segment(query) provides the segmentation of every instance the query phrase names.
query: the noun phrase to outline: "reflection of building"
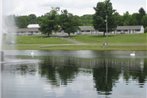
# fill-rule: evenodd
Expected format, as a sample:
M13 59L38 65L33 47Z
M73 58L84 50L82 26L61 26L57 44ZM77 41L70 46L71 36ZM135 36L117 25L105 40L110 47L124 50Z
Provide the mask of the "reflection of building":
M124 69L128 69L135 72L141 71L141 69L144 65L144 59L127 59L123 60L115 58L113 59L107 59L109 58L103 59L96 59L82 58L68 57L70 56L65 57L67 56L63 57L65 56L59 57L54 56L52 57L53 56L47 58L47 59L49 62L48 63L53 66L60 66L58 65L62 66L67 65L77 66L81 68L85 68L88 69L102 67L105 65L108 65L109 67L118 68L116 69L121 69L122 66Z
M133 34L134 33L135 34L140 33L144 33L144 27L142 26L117 26L116 31L117 34Z
M17 31L17 35L38 35L42 33L39 31L40 26L38 25L40 24L30 24L26 27L28 28L18 28Z

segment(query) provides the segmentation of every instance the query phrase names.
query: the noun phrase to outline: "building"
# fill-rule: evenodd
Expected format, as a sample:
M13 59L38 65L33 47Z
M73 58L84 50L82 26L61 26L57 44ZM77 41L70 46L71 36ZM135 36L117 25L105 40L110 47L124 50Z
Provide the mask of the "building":
M17 31L17 35L40 35L42 33L38 30L40 29L34 28L18 28Z
M117 26L116 31L115 33L118 34L133 34L144 33L144 27L142 26Z
M39 24L30 24L26 27L28 28L17 28L17 29L16 32L17 30L17 35L40 35L41 33L39 29L40 28Z
M29 28L38 28L39 29L40 28L39 24L30 24L26 27Z
M77 34L86 34L91 35L95 33L96 31L93 26L79 26L79 32L78 30Z

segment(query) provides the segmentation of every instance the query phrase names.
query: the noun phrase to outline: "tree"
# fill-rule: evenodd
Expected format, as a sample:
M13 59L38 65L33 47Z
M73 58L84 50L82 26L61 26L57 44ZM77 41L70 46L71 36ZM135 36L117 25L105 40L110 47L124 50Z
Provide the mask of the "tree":
M106 20L108 24L108 32L114 30L112 29L116 27L115 23L114 14L115 10L113 10L112 3L111 4L110 0L106 0L103 2L98 2L96 7L94 7L95 13L93 17L93 24L95 29L100 31L104 32L104 37L106 32L105 26L106 28Z
M139 9L139 14L143 17L145 14L146 16L146 13L144 9L142 8Z
M81 25L86 26L92 26L93 24L92 25L93 21L93 15L87 14L80 17L80 19Z
M117 12L114 13L115 25L118 26L123 25L123 17Z
M147 27L147 15L143 16L143 17L141 21L143 26L146 27Z
M139 17L140 17L138 13L134 13L131 15L130 24L133 25L137 25L141 22L139 22Z
M143 18L146 14L145 10L142 8L140 8L139 11L139 25L142 25L142 20Z
M63 10L60 16L60 25L62 30L70 36L71 33L75 33L78 29L78 25L79 25L78 21L77 21L75 17L74 19L74 17L70 12L69 14L67 10Z
M37 18L35 14L31 14L27 16L15 16L15 22L17 27L22 28L26 28L28 24L34 24L38 23Z
M20 28L26 28L29 23L29 21L28 16L16 16L15 19L16 26Z
M58 15L56 10L52 9L50 12L41 17L40 24L40 30L41 30L43 34L47 34L49 38L50 34L52 34L52 32L54 32L58 31L59 27L58 22L58 18L57 17Z
M124 26L129 25L130 25L131 16L128 11L127 12L123 14L123 24Z
M37 18L35 14L31 14L28 16L29 24L37 24Z

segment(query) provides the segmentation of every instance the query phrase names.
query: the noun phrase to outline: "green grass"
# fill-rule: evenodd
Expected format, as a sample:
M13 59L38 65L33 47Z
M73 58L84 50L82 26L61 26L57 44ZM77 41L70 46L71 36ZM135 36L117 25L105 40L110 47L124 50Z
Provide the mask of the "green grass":
M85 36L87 35L83 36L81 35L73 37L73 39L78 40L76 41L80 41L86 43L101 43L105 41L110 42L108 43L114 44L119 43L124 44L131 43L129 44L133 43L137 43L138 45L138 43L147 44L147 33L143 34L129 34L115 35L110 35L106 37L100 36L91 36L89 35Z
M65 45L61 46L52 46L40 47L40 45L30 45L32 46L26 45L19 45L18 44L17 49L22 50L147 50L147 47L145 46L115 46L111 45L106 47L104 47L101 45L69 45L63 46Z
M52 37L48 38L50 37L38 36L17 36L16 40L17 44L67 44L71 43L61 38L57 38L53 37L55 38Z
M62 38L58 38L52 37L52 38L37 36L17 36L17 41L16 48L22 50L147 50L147 33L145 34L139 34L117 35L113 35L105 37L101 36L80 35L71 37L71 39L81 42L85 44L77 44L69 42L66 40ZM103 47L103 44L106 40L109 44L109 46L107 47Z

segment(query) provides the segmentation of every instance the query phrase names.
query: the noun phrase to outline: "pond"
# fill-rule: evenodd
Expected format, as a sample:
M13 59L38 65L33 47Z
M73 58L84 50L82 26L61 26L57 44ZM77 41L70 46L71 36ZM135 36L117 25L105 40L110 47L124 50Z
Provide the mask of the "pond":
M1 63L2 77L2 98L146 98L147 94L147 89L146 91L147 83L147 51L136 51L136 56L130 56L131 51L91 51L87 50L83 51L33 51L34 55L30 55L32 51L5 51L6 59L5 63Z

